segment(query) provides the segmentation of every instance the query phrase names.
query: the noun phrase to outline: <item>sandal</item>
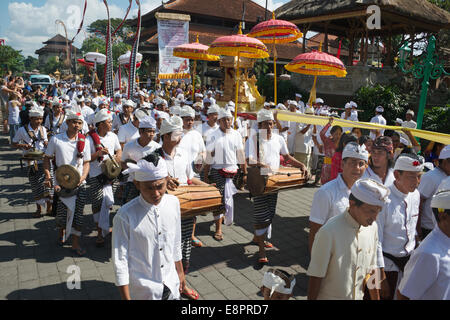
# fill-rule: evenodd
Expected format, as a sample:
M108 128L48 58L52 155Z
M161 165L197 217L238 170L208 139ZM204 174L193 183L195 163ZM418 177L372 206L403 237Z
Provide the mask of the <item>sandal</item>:
M196 290L191 289L188 293L183 292L182 295L188 299L193 300L198 300L199 296L198 292L194 291Z
M258 259L258 263L262 265L268 264L269 261L267 257L263 257L265 258L260 258Z
M35 218L41 218L42 216L41 211L37 210L36 212L32 213L32 217Z
M213 237L216 241L222 241L223 239L223 234L221 233L215 233Z
M57 241L57 245L62 247L62 245L63 247L65 242L64 241L64 237L60 237Z
M203 245L203 244L200 240L196 239L193 239L192 242L192 246L197 247L202 247Z
M273 244L267 241L264 241L264 248L272 248L274 247ZM252 240L250 244L252 245L256 245L259 246L259 244L253 240Z
M80 257L81 257L85 256L86 252L86 250L85 250L80 247L78 248L71 248L72 253L74 253L78 255Z

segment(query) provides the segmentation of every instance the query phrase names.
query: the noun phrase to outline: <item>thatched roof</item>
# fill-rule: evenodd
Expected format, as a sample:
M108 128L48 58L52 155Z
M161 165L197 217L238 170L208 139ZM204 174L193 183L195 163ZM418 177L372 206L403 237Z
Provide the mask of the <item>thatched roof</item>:
M444 28L450 28L450 13L438 7L426 0L293 0L278 8L275 12L278 19L284 19L299 24L312 22L313 23L334 20L342 20L352 18L363 18L367 15L366 10L369 5L377 5L381 8L382 22L382 29L389 22L395 25L414 26L417 32L436 32ZM342 34L345 30L343 28L351 26L340 23ZM393 32L400 33L399 30Z

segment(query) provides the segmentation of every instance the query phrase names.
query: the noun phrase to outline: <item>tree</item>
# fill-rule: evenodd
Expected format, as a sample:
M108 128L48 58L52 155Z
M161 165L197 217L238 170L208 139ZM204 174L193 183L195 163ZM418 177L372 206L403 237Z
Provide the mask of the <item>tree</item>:
M56 70L60 70L64 68L63 63L56 57L51 57L47 62L43 68L43 70L45 73L46 74L51 74L55 72Z
M89 33L96 34L100 34L104 37L106 37L107 29L107 24L108 20L106 19L101 19L95 21L89 25L87 29ZM124 24L118 31L115 36L116 37L120 37L121 39L125 39L128 32L134 32L133 28L132 28L124 23ZM111 33L119 26L123 19L119 18L113 18L115 19L111 19Z
M0 65L1 73L5 73L9 70L15 73L24 71L24 58L21 54L21 51L18 51L7 45L2 45L4 46L0 46Z
M26 71L31 71L35 69L38 69L39 63L38 59L34 58L35 57L28 56L24 61L24 66Z

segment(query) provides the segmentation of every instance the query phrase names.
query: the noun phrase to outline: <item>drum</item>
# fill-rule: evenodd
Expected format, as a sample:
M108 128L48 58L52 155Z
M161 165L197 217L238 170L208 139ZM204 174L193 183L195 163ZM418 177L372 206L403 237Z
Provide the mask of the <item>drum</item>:
M302 188L308 181L308 176L299 169L290 167L280 167L275 174L269 175L261 175L259 168L255 167L248 167L248 182L247 180L248 189L252 196L256 196L269 193L276 192L283 190Z
M29 150L31 151L26 152L23 156L24 159L29 160L43 160L44 156L44 152L33 149Z
M208 185L192 185L190 186L182 186L178 187L175 191L168 191L168 193L177 196L180 202L181 212L181 218L188 218L193 217L199 215L203 215L208 212L218 209L222 204L222 197L219 191L216 187Z

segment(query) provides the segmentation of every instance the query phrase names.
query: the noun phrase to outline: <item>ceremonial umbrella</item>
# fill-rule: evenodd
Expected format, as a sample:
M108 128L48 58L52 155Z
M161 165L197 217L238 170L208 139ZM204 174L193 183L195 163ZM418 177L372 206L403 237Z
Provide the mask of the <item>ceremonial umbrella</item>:
M102 64L102 65L106 63L106 57L105 55L98 52L88 52L85 56L85 60L94 63L94 68L92 80L92 84L94 84L94 74L96 73L97 69L97 64Z
M94 67L94 63L85 61L84 59L77 59L77 62L82 65L88 68L88 69L92 67Z
M239 63L240 57L253 58L257 58L261 59L269 56L266 46L260 40L242 34L242 26L240 22L238 35L224 36L218 38L213 42L208 50L208 53L218 55L235 56L237 57L236 80L235 112L235 127L237 126L236 122L238 107L239 79Z
M192 78L193 84L192 100L194 101L195 93L195 76L197 64L197 60L212 61L217 61L221 58L219 56L208 53L208 46L199 43L198 33L196 37L196 42L192 43L183 44L178 46L173 49L173 56L190 59L194 60L193 74Z
M275 44L280 44L292 42L302 37L303 35L296 25L290 22L283 20L279 20L275 19L275 15L276 14L272 13L272 19L267 21L262 22L253 27L248 35L248 36L256 38L266 44L273 44L273 48L274 78L274 101L277 105L277 79L276 66L277 54Z
M302 74L310 75L314 75L314 83L312 87L308 104L312 104L316 99L316 86L317 76L328 76L345 77L347 74L345 66L341 60L331 55L321 51L322 44L320 44L319 51L315 50L311 52L301 54L296 57L288 64L284 67L289 71Z

